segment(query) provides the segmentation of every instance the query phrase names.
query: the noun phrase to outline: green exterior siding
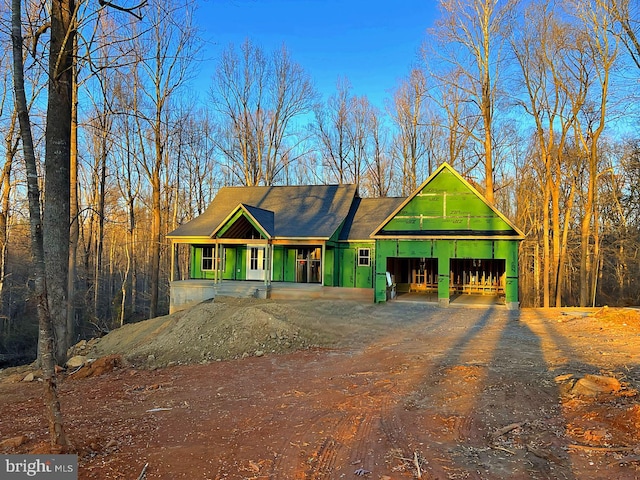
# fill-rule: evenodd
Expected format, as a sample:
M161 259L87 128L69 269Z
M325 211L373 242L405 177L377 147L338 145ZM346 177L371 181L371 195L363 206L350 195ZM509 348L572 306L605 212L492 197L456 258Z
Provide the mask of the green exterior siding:
M339 259L339 282L338 286L350 288L374 288L374 274L376 261L375 252L375 242L359 242L355 243L342 244L337 251ZM369 249L369 265L359 265L359 258L358 254L360 249Z
M487 232L513 232L513 228L482 200L476 193L472 191L451 171L444 169L436 176L415 195L382 229L381 234L393 234L429 232L455 232L460 235L468 233Z
M335 274L336 268L335 253L336 249L332 246L327 246L325 249L324 267L323 278L323 285L328 286L335 286L335 280L336 276Z
M285 251L284 247L280 246L274 246L273 251L273 266L272 277L273 281L284 281L284 267Z
M223 275L222 274L223 279L236 279L235 273L235 269L237 258L237 252L236 248L232 248L226 247L225 250L225 261Z

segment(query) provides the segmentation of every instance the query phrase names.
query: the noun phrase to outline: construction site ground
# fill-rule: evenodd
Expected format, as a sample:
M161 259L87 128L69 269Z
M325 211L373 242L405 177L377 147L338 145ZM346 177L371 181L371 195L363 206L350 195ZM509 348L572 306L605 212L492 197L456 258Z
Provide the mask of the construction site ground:
M123 327L96 341L80 344L71 352L94 362L59 374L59 391L66 432L79 461L78 479L385 479L640 479L640 328L640 314L635 309L523 309L516 312L497 305L441 308L425 302L391 302L379 305L350 301L284 301L220 298L182 312ZM0 454L46 452L48 436L42 384L33 365L3 370L0 374Z

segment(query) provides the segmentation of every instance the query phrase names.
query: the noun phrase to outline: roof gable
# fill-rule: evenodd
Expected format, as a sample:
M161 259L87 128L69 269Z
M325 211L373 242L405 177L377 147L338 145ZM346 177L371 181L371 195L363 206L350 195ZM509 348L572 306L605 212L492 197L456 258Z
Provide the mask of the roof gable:
M491 204L468 182L463 178L449 165L444 163L410 196L374 230L372 237L431 237L435 236L460 237L495 237L524 238L522 232Z
M251 206L240 204L229 215L210 235L222 238L237 238L242 239L265 238L269 238L273 235L274 223L274 212Z

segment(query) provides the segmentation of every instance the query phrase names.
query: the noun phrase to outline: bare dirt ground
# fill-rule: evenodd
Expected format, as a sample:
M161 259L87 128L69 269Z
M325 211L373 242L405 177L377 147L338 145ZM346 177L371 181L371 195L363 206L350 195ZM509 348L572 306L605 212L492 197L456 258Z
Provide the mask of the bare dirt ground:
M122 366L90 378L64 374L59 387L67 431L79 455L79 479L389 479L640 479L640 404L636 389L640 387L640 314L630 309L577 310L565 309L508 311L500 307L442 309L429 304L395 302L383 305L325 301L297 302L220 299L192 310L119 329L92 346L92 356L122 353ZM0 445L0 453L30 453L47 439L40 382L21 382L27 368L3 371L0 387L0 440L19 439Z

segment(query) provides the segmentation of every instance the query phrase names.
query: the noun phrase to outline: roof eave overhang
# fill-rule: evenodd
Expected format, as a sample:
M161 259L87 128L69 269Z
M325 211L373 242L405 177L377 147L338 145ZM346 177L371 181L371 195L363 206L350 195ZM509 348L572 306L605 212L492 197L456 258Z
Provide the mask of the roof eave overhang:
M399 239L406 240L513 240L522 241L525 236L515 235L427 235L423 236L407 235L372 235L370 239L379 240L395 240Z
M215 243L215 239L211 238L210 236L206 236L172 235L167 235L166 238L170 239L174 243L183 243L194 244L201 243L205 244L210 243Z

